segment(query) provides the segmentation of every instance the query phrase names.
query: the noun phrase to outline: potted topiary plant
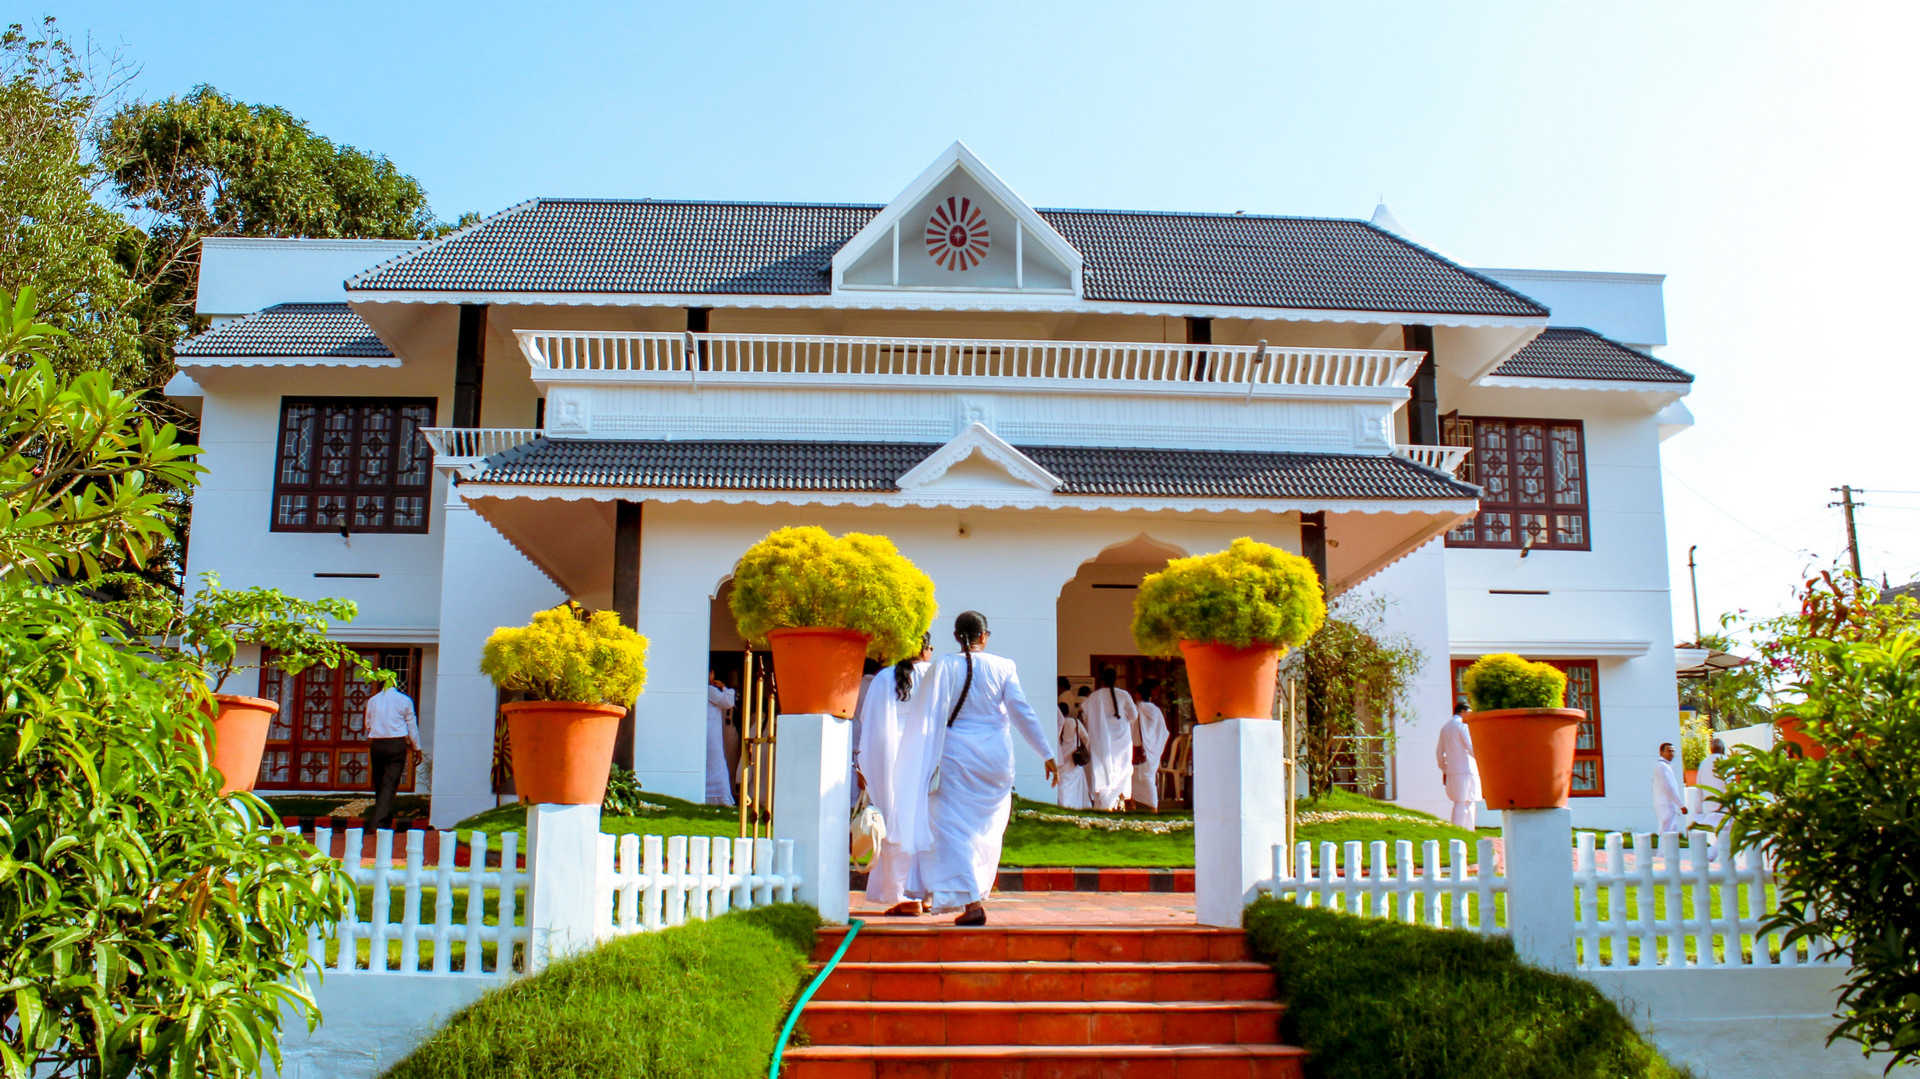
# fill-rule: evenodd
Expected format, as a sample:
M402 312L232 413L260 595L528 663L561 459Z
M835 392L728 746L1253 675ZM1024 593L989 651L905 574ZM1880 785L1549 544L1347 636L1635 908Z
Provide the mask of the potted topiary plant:
M1302 557L1243 536L1224 551L1169 561L1165 569L1144 578L1134 603L1133 634L1137 644L1150 656L1184 655L1196 722L1272 716L1280 654L1310 638L1325 622L1326 608L1321 584L1313 565Z
M735 566L730 606L742 636L751 644L771 647L781 712L851 716L857 700L863 656L889 664L917 651L935 613L933 582L883 536L852 533L836 538L817 526L777 528L747 550Z
M1531 662L1512 654L1484 655L1464 672L1464 690L1473 710L1463 717L1469 728L1488 806L1497 809L1536 809L1565 807L1569 798L1574 748L1584 710L1564 708L1566 675L1546 663Z
M270 588L225 589L215 573L202 574L202 587L184 602L140 577L112 575L107 583L124 595L109 608L153 640L158 651L183 657L205 674L213 732L206 749L213 765L222 775L222 794L254 789L271 722L281 705L269 699L221 692L225 684L238 671L263 667L269 654L274 666L292 676L318 664L336 670L343 662L370 676L372 671L357 652L328 636L329 622L349 622L358 614L355 603L342 599L305 600ZM243 661L243 648L250 645L260 648L252 662Z
M532 698L505 704L515 784L521 802L555 804L600 804L606 791L619 721L645 686L647 640L609 611L589 612L570 602L535 614L526 627L498 627L485 642L480 668L500 689Z

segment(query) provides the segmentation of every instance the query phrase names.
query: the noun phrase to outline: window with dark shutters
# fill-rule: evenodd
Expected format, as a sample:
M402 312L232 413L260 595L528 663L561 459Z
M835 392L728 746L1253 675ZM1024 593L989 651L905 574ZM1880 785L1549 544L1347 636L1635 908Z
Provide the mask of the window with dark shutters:
M1583 426L1579 421L1447 416L1443 424L1444 441L1471 448L1459 477L1483 487L1477 517L1448 533L1445 543L1453 547L1492 548L1522 548L1524 538L1531 534L1533 549L1582 551L1590 549Z
M428 531L432 475L432 449L418 430L434 423L436 401L431 398L317 398L283 398L271 525L272 531L422 533Z

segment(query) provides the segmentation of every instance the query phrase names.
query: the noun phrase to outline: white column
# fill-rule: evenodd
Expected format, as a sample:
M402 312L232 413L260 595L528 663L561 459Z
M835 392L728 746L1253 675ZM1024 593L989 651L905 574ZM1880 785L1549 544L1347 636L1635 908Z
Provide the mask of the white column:
M794 840L796 868L802 879L795 900L814 905L825 922L845 923L849 915L850 817L849 810L850 720L823 714L781 714L777 721L773 833L776 838Z
M1271 878L1274 870L1273 848L1284 841L1286 802L1283 779L1284 733L1281 724L1266 718L1240 718L1197 725L1192 739L1197 921L1204 925L1239 927L1244 907L1255 898L1257 886Z
M1575 968L1573 880L1571 842L1572 814L1568 808L1503 811L1504 852L1507 886L1507 920L1517 954L1526 961L1552 970L1571 971Z
M527 915L529 930L529 973L537 972L551 962L593 947L598 938L601 918L595 908L601 806L538 804L530 807L527 820L529 876Z

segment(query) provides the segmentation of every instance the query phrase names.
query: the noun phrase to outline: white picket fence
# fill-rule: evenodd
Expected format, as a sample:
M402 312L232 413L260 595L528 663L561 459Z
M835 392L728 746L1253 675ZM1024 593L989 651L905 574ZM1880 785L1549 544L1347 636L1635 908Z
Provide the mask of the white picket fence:
M1697 831L1686 834L1607 834L1601 844L1592 833L1577 834L1573 864L1579 961L1581 969L1672 967L1787 967L1838 962L1820 957L1826 943L1802 939L1788 944L1781 933L1762 934L1761 927L1777 909L1771 860L1753 849L1721 858L1708 833Z
M1496 934L1505 932L1499 914L1504 902L1506 879L1494 872L1495 854L1492 840L1478 840L1473 867L1469 863L1469 848L1464 840L1449 840L1444 866L1439 841L1423 841L1420 860L1416 863L1412 841L1396 841L1390 862L1386 841L1371 842L1367 864L1362 862L1362 844L1356 841L1339 846L1330 842L1320 844L1318 862L1313 861L1313 844L1302 842L1296 846L1292 876L1281 873L1283 848L1274 848L1276 874L1266 887L1274 896L1310 906L1407 923Z
M397 972L496 977L523 969L529 932L521 917L530 876L518 868L519 834L509 832L498 836L498 867L486 867L492 840L486 833L472 832L467 839L467 866L456 865L459 845L453 832L439 832L437 864L429 866L425 854L425 831L405 831L404 863L393 865L393 831L375 831L372 865L361 858L365 832L357 827L345 831L343 867L356 886L346 917L328 930L316 929L309 934L309 953L317 965L330 972L384 973ZM312 840L321 851L331 851L332 829L319 828ZM434 902L430 920L423 919L423 903L430 888ZM360 888L372 889L366 911L361 911Z
M719 916L733 910L790 902L800 879L794 868L794 841L788 839L602 834L599 839L599 870L596 876L596 908L606 920L598 928L603 937L650 931Z

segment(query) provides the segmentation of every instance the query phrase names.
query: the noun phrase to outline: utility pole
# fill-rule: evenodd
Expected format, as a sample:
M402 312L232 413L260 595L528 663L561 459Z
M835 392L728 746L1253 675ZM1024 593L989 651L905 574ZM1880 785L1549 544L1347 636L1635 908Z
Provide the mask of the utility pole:
M1688 555L1688 564L1692 597L1693 619L1695 627L1695 637L1694 642L1696 646L1700 645L1702 638L1702 630L1698 598L1696 565L1694 554L1697 549L1697 545L1690 545Z
M1847 536L1847 546L1852 574L1856 583L1862 579L1862 572L1855 520L1855 509L1865 503L1856 503L1853 497L1853 489L1850 485L1829 489L1841 494L1841 502L1829 503L1829 508L1838 507L1843 509Z

